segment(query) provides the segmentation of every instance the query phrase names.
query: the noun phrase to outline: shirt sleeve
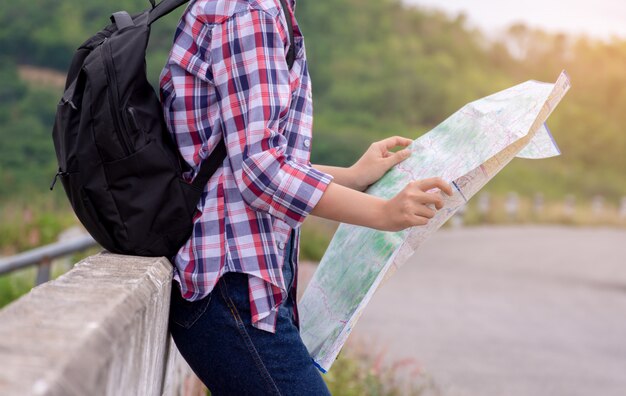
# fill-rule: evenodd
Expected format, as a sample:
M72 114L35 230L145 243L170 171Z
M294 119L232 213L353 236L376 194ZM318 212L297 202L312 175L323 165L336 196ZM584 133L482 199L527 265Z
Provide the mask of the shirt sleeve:
M222 130L235 180L245 202L254 210L268 213L294 227L298 226L315 206L322 196L332 177L313 168L310 164L295 160L286 154L287 140L281 132L288 114L291 97L289 70L285 57L286 33L275 17L263 11L252 10L234 16L220 24L213 26L210 50L212 75L221 114Z

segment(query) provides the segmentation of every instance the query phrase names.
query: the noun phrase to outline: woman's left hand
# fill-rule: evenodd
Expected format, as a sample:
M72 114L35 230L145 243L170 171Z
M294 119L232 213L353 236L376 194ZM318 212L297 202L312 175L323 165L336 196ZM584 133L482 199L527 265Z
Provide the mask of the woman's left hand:
M368 149L356 163L349 168L353 175L353 179L357 190L363 191L369 186L381 178L390 168L406 159L410 156L410 149L405 149L395 152L389 150L398 147L407 147L413 140L397 136L394 136L383 140L372 143Z

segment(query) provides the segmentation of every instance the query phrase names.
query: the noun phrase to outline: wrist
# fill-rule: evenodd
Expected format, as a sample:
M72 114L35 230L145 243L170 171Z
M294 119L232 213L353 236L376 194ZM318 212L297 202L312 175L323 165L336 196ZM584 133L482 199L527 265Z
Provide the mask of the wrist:
M372 204L372 206L368 212L370 218L366 220L368 220L368 227L379 230L386 230L388 217L386 213L388 201L381 198L377 198Z
M351 181L352 188L358 191L364 191L369 185L365 182L363 173L357 162L353 165L346 169L349 173Z

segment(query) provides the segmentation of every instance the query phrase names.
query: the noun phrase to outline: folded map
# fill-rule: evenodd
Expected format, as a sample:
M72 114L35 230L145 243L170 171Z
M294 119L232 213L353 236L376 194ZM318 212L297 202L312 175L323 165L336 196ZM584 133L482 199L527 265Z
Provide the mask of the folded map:
M302 338L318 368L325 372L330 368L373 294L385 278L391 274L411 256L419 246L515 157L538 159L560 155L559 150L545 123L548 117L571 86L567 74L562 72L555 84L529 81L467 104L435 128L417 139L410 146L411 156L393 168L365 192L388 199L393 197L412 181L432 177L441 177L453 186L454 194L449 197L444 194L444 207L424 226L413 227L399 232L386 232L345 224L339 226L312 279L299 302Z

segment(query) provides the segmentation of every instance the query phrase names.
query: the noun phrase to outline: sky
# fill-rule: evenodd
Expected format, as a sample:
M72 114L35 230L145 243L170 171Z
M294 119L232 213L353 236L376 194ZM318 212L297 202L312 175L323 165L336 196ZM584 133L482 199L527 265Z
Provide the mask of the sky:
M597 38L608 39L614 35L626 39L626 1L622 0L520 0L515 1L503 0L404 0L405 3L432 8L438 8L454 15L462 11L468 16L471 24L480 28L487 33L497 31L515 22L522 22L531 27L536 27L552 32L561 32L579 34L586 34Z

